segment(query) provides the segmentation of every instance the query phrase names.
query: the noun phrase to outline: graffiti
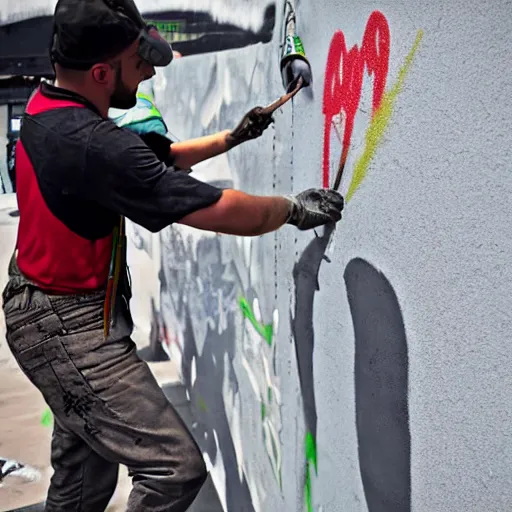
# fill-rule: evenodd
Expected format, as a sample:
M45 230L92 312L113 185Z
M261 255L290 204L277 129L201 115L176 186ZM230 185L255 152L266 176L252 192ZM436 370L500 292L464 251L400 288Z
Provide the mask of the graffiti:
M273 325L271 324L266 325L258 322L251 307L245 298L242 297L239 301L240 308L244 317L248 319L256 330L265 340L269 346L272 346L273 330Z
M317 461L316 440L310 432L306 433L305 446L306 459L305 474L304 495L308 512L313 512L312 497L312 480L311 475L313 467L317 475L318 470Z
M263 435L266 449L274 474L280 487L282 486L281 463L281 444L278 433L281 429L281 415L280 411L281 401L278 379L275 370L276 348L273 338L273 334L277 329L278 318L277 311L274 311L273 323L265 324L258 319L261 317L258 302L255 298L253 308L245 298L240 298L240 306L243 315L249 322L252 329L248 326L244 329L243 350L243 356L242 363L251 384L255 397L260 403ZM262 337L266 343L261 343Z
M177 345L183 352L183 339L180 338L186 324L186 315L193 310L195 336L201 347L205 341L208 328L215 329L221 334L227 327L227 316L237 309L236 292L238 278L223 253L227 250L221 246L221 238L215 235L201 236L194 231L177 228L169 228L162 233L162 259L160 279L163 320L161 328L165 334L165 340L169 340L166 346ZM168 328L172 326L170 333Z
M326 401L317 387L324 375L314 375L314 363L326 366L325 360L314 361L315 349L324 341L334 348L344 339L319 339L320 326L315 323L315 299L320 290L319 272L334 232L330 227L314 237L285 230L268 243L270 235L246 241L172 225L159 235L152 235L131 223L130 241L153 264L154 275L160 267L160 295L151 308L153 319L152 341L160 350L152 360L171 358L178 363L197 417L194 433L209 464L225 476L216 482L226 510L299 510L305 501L307 512L313 512L314 485L330 486L317 479L320 463L323 478L337 462L326 461L318 443L333 442L322 429ZM320 37L316 48L328 49L328 54L311 56L322 65L326 60L323 90L301 94L299 108L290 115L287 109L277 114L272 137L261 138L198 169L200 178L208 181L213 177L229 182L228 187L259 194L287 193L313 178L303 166L294 133L297 124L313 120L311 130L322 134L322 184L329 187L334 178L332 169L341 169L347 184L345 198L348 203L360 187L389 126L396 103L421 42L421 30L404 62L397 62L398 77L391 73L391 32L387 17L377 10L361 20L363 30L350 42L347 30L318 34L318 20L298 19L308 39ZM398 299L385 276L363 260L351 260L344 275L349 305L342 312L351 338L350 318L355 328L355 361L354 365L356 426L360 474L351 479L364 491L369 512L409 512L411 506L410 441L407 397L408 373L407 341ZM199 39L196 25L178 45L185 55L197 56L177 60L170 69L158 73L162 111L180 140L229 128L252 101L263 104L282 88L278 77L276 38L272 39L276 7L266 8L257 2L228 0L216 4L215 16L203 18L208 26L227 30ZM166 12L154 17L171 40L186 28ZM295 348L282 342L277 311L285 311L293 301L289 319ZM317 8L323 16L340 16L334 5L295 2L298 17ZM220 18L221 13L235 23L234 4L244 30L231 30ZM47 408L40 419L41 425L51 427L54 418ZM294 252L303 236L309 236L304 252ZM252 23L252 35L246 29L257 10L262 12ZM345 359L339 372L352 373ZM343 463L336 476L352 470ZM335 365L340 363L339 353L332 349ZM186 21L200 22L195 15ZM323 93L320 108L318 92ZM312 107L318 115L310 117Z
M293 271L293 275L295 287L295 308L291 323L292 333L294 337L301 393L303 400L304 415L306 428L305 449L304 495L308 512L312 512L312 490L311 473L313 469L317 472L317 453L316 449L317 429L317 418L316 401L314 387L313 364L314 343L313 310L315 294L319 290L318 275L321 263L324 258L334 228L330 226L325 228L322 237L317 236L310 242L295 265Z
M281 398L275 369L276 345L273 340L278 324L277 310L273 313L271 322L263 322L258 301L248 279L248 270L235 239L220 235L203 233L181 226L173 226L163 231L161 237L162 250L160 314L157 320L161 343L168 351L167 340L173 339L172 345L182 347L171 358L181 362L182 375L198 416L195 436L211 463L222 466L226 474L224 500L228 510L252 502L243 470L236 468L242 461L241 445L235 435L243 414L237 372L233 361L237 352L255 398L260 407L261 432L272 471L277 482L281 487L281 443L279 437L281 426ZM236 336L239 313L244 321L242 336ZM236 300L240 290L244 290L245 295Z
M386 277L365 260L355 258L347 265L344 275L355 334L355 360L354 364L356 415L360 471L369 512L411 512L411 494L410 459L411 441L409 429L408 394L408 347L401 310L395 292Z
M332 125L339 131L342 147L339 168L343 169L347 160L355 118L360 103L365 67L369 75L373 75L373 90L372 111L374 116L380 106L386 83L390 49L390 33L387 20L382 13L375 11L370 15L363 38L363 42L360 49L355 44L348 52L346 45L344 33L340 30L335 33L331 41L326 67L323 102L324 127L323 186L328 188L330 181L330 142ZM344 125L343 131L339 130L340 125Z
M236 439L232 434L236 415L242 414L239 396L239 385L233 362L236 350L234 312L229 312L226 330L220 335L217 329L208 326L206 331L207 343L199 343L195 336L195 332L201 332L193 327L191 317L187 314L183 337L184 341L182 362L181 366L185 384L196 410L196 421L194 435L200 446L206 459L213 465L221 466L225 474L223 488L217 490L226 510L243 510L247 512L254 512L250 493L245 474L239 468L242 455Z
M48 406L43 413L40 420L41 425L45 427L51 427L53 424L53 415L51 410Z
M373 76L372 115L366 133L363 152L356 161L350 185L346 197L347 203L353 197L355 190L359 187L366 175L368 167L389 124L397 96L401 92L406 77L424 33L420 29L412 48L399 72L397 81L390 91L385 91L388 73L390 46L390 30L386 19L382 13L374 11L368 21L360 50L355 44L348 52L343 31L337 31L331 40L326 67L323 102L324 128L323 169L323 187L330 187L331 141L331 133L333 128L342 145L337 179L341 179L349 153L355 118L360 104L365 68L369 76Z
M357 259L349 263L345 272L345 279L356 339L355 379L356 387L356 415L361 475L368 505L369 512L410 512L410 441L407 400L408 378L407 344L401 312L394 291L384 276L363 260ZM313 359L314 343L313 312L314 294L319 291L318 272L332 234L332 229L326 229L322 237L316 237L306 248L294 269L295 291L296 296L294 317L292 321L306 425L305 452L304 496L308 512L312 512L312 472L318 473L316 443L317 419L313 374ZM391 473L389 467L395 468Z
M133 245L136 249L141 250L145 252L152 258L152 244L153 240L150 232L147 230L135 224L131 223L129 225L128 236Z
M382 97L380 105L373 116L365 136L365 144L363 152L356 162L351 182L346 197L347 202L351 199L353 195L362 182L366 175L369 164L375 154L377 148L382 139L390 121L396 99L402 88L407 74L412 64L415 55L423 36L423 32L419 30L413 46L406 58L404 63L400 69L397 81L390 91L386 91Z

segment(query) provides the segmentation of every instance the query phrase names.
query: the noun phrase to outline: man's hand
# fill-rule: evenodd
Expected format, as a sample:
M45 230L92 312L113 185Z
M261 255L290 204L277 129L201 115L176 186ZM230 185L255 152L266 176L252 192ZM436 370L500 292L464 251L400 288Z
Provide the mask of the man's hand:
M308 230L325 224L337 222L341 219L341 215L344 205L343 197L336 191L331 189L309 189L294 196L285 196L291 201L292 205L291 211L287 223L294 225L300 230Z
M263 107L258 106L248 111L234 130L227 134L226 139L228 150L244 142L260 137L274 120L271 113L266 113Z

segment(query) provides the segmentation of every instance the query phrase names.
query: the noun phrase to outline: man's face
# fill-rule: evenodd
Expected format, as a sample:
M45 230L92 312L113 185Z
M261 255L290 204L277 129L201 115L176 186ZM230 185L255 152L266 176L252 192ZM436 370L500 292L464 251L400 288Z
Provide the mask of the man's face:
M155 73L154 67L137 55L138 41L125 50L113 64L115 75L115 83L113 91L111 95L110 106L114 108L125 109L129 109L136 105L137 100L136 96L139 84L143 81L152 77Z
M122 64L115 72L115 87L110 99L110 106L114 108L125 109L129 109L136 105L136 101L137 86L134 88L124 82L122 74Z

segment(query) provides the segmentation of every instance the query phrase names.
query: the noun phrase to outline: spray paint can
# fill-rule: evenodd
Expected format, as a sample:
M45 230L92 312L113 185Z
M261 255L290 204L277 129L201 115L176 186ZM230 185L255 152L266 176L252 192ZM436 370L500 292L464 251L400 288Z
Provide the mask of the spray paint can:
M285 40L280 66L283 83L283 85L288 93L291 90L300 76L303 78L304 86L309 86L312 82L312 71L308 60L306 57L303 44L299 36L295 35L288 35Z

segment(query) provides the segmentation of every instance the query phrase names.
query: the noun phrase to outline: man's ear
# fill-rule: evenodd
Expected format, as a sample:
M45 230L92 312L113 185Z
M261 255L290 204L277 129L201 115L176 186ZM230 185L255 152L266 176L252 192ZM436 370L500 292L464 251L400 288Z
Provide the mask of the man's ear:
M109 75L112 71L112 68L106 64L98 64L93 66L92 71L91 69L93 78L97 83L102 84L107 84L109 81Z

